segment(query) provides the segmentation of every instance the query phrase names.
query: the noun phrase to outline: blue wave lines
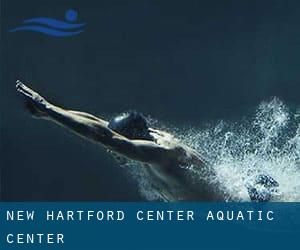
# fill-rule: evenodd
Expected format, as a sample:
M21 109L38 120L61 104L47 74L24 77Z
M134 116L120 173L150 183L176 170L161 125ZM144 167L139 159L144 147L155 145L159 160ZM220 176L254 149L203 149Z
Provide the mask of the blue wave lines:
M61 37L73 36L78 34L84 31L83 28L86 24L84 23L74 23L77 19L77 12L73 10L66 10L65 17L66 21L59 20L51 18L41 17L24 20L23 23L24 25L19 26L10 30L10 32L25 31L32 31L42 33L50 36Z

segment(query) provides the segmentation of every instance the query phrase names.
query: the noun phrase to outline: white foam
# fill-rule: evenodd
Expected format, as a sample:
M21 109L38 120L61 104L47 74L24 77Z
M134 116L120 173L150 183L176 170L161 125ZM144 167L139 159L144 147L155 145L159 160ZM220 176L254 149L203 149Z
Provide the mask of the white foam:
M282 101L277 98L273 98L272 100L263 102L259 105L255 113L252 117L235 122L220 121L204 130L190 129L188 131L184 130L176 129L176 136L180 138L186 144L200 152L209 163L215 168L220 186L220 190L226 193L230 199L240 201L249 199L245 184L258 173L267 173L280 183L279 194L274 200L283 201L300 201L300 169L299 165L300 155L300 117L299 112L292 113ZM131 173L138 182L141 193L148 199L152 200L158 198L160 192L151 185L151 177L140 167L131 166ZM197 175L197 171L193 171L193 175Z

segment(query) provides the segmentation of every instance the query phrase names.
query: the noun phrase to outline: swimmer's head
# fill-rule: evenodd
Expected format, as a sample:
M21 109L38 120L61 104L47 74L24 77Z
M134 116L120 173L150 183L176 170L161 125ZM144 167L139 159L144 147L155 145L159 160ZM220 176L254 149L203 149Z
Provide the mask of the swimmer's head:
M110 120L108 127L112 130L130 139L132 139L153 140L153 138L150 134L149 129L149 125L147 120L144 115L135 111L130 111L128 112L124 112Z

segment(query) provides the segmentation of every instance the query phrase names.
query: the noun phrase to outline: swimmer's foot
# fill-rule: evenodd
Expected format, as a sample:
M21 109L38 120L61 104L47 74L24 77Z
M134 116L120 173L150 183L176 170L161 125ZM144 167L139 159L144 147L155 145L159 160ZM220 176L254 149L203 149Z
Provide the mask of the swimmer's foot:
M47 116L45 110L48 103L47 102L44 98L34 91L21 82L22 81L17 80L16 83L16 89L25 99L25 105L27 109L35 118L39 118Z

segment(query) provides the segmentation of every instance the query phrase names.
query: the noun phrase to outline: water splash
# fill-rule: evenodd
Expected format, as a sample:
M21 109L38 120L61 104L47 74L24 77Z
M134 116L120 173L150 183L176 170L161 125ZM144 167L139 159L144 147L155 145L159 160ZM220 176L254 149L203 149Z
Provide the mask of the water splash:
M250 201L245 184L252 181L254 177L261 173L267 173L280 183L279 194L273 199L277 201L300 201L300 114L299 110L293 113L289 109L282 101L277 98L273 98L272 100L263 102L259 105L254 114L248 118L243 119L239 122L231 122L221 121L215 124L208 125L206 129L199 130L197 129L182 130L178 129L172 132L186 144L200 152L207 161L215 168L220 185L219 189L227 195L228 199L232 199L238 201ZM141 192L146 198L151 200L161 198L161 191L151 184L151 178L144 168L134 166L133 164L129 164L131 173L137 181ZM191 168L191 172L197 180L198 173Z

